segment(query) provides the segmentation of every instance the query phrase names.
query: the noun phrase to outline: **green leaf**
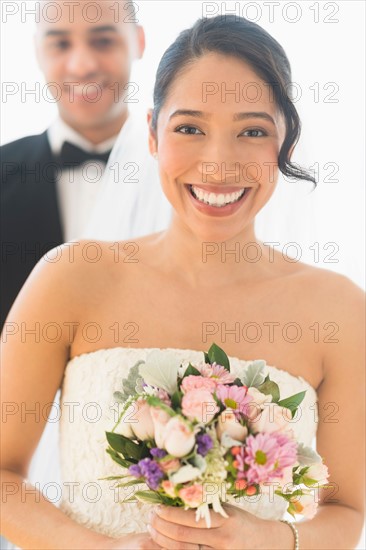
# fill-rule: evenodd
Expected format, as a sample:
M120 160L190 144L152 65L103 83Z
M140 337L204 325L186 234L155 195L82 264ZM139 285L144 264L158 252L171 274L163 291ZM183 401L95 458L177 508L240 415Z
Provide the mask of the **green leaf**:
M300 392L291 396L280 401L278 401L278 405L289 409L292 413L292 417L294 417L297 408L301 403L303 400L305 396L306 390L301 392Z
M122 487L120 488L129 487L131 486L145 484L143 480L139 479L133 479L129 481L124 483L121 483L115 486L117 488Z
M114 481L122 479L131 478L131 476L129 473L128 475L114 476L110 476L102 478L98 478L98 480L103 480Z
M167 349L157 349L150 352L146 358L145 364L140 367L139 371L145 382L150 385L167 391L170 396L173 393L177 390L177 383L178 371L181 364L175 351Z
M256 360L249 364L241 377L241 380L244 385L248 387L254 387L256 388L265 382L264 369L267 363L263 360Z
M205 351L204 353L204 357L205 363L210 364L210 360L208 355Z
M235 378L234 382L233 380L233 385L235 385L241 387L243 386L243 384L241 380L239 379L241 378Z
M127 378L123 379L122 384L123 392L118 391L113 394L115 400L122 403L126 401L130 396L136 394L136 384L138 379L141 378L139 374L139 366L145 362L140 359L134 366L130 368Z
M267 376L265 380L260 386L256 387L260 392L266 395L272 395L272 402L278 402L280 397L280 395L279 386L275 382L270 380Z
M107 448L106 451L111 457L114 462L125 468L127 468L132 464L138 463L137 462L137 460L133 459L128 460L121 457L116 451L111 448Z
M183 377L183 378L187 376L192 375L201 376L201 375L200 371L190 364L189 365L185 371Z
M113 432L106 432L106 436L109 444L114 450L122 454L125 459L133 458L139 460L144 457L149 456L149 451L146 445L142 443L138 444L125 437L120 434L117 434Z
M151 503L149 504L163 503L164 501L161 495L160 495L156 492L146 490L148 491L137 491L134 495L134 497L138 499L139 501L144 502Z
M147 402L150 406L152 406L160 408L166 412L171 416L175 416L176 414L174 410L163 402L161 399L156 396L146 396L145 398Z
M321 456L314 450L310 447L306 446L299 442L297 450L297 459L300 465L304 466L322 462Z
M174 409L175 410L179 409L181 406L181 402L183 394L178 390L172 394L171 398L172 406Z
M273 491L278 495L285 499L285 500L289 502L295 497L301 496L303 494L302 489L297 489L290 493L282 493L282 491L281 490L277 490Z
M287 511L295 520L296 518L296 510L293 503L290 503L287 509Z
M230 372L230 363L228 358L225 352L218 346L214 343L213 343L207 353L209 360L210 364L217 363L217 364L222 366L227 370Z
M317 480L304 476L303 479L303 483L308 487L313 485L318 484L318 480Z
M116 402L123 403L127 400L126 399L122 392L118 391L116 391L113 393L113 397Z

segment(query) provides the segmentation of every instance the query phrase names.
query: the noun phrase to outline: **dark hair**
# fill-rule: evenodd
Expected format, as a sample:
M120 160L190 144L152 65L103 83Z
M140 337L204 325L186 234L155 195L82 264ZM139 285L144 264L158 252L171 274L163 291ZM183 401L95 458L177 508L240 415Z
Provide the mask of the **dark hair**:
M278 158L278 165L280 170L284 175L298 179L312 181L316 187L316 180L312 174L290 162L288 159L290 148L298 142L301 130L301 122L297 111L291 99L289 91L291 84L291 69L289 61L283 48L270 34L257 24L244 18L233 15L224 15L210 18L199 19L192 28L182 31L175 41L165 52L161 60L157 71L154 92L154 107L152 121L152 127L156 130L159 113L168 95L170 88L177 77L184 69L206 53L213 52L233 57L246 62L252 67L261 79L269 85L276 103L284 116L286 125L286 134Z

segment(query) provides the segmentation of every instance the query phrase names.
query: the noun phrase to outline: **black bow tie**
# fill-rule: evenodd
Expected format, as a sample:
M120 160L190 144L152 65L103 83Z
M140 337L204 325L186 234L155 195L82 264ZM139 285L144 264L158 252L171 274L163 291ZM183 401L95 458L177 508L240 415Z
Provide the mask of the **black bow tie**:
M70 168L78 166L86 162L93 161L101 161L106 164L110 155L111 151L108 151L104 153L88 152L66 141L63 145L61 151L59 158L61 165Z

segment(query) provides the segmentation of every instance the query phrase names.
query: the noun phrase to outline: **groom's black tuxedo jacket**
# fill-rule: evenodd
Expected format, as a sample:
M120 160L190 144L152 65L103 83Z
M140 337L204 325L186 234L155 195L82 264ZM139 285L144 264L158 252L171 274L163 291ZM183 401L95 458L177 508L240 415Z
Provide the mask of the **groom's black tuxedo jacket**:
M56 177L59 169L56 160L52 155L46 131L39 135L26 137L0 147L1 175L1 277L0 283L1 319L1 329L16 297L31 271L42 256L51 249L63 243L64 239L57 194Z

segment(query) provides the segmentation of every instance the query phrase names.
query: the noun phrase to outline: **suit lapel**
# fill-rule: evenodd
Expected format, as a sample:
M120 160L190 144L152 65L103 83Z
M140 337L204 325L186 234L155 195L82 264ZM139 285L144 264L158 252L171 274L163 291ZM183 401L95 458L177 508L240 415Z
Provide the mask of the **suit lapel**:
M55 246L64 242L64 238L59 205L56 180L60 172L60 167L56 160L53 156L46 131L39 136L39 143L35 143L34 154L30 152L29 165L34 167L35 173L34 177L27 179L26 187L30 193L26 193L28 199L32 202L34 217L34 225L35 239L40 242L49 243L55 242Z

